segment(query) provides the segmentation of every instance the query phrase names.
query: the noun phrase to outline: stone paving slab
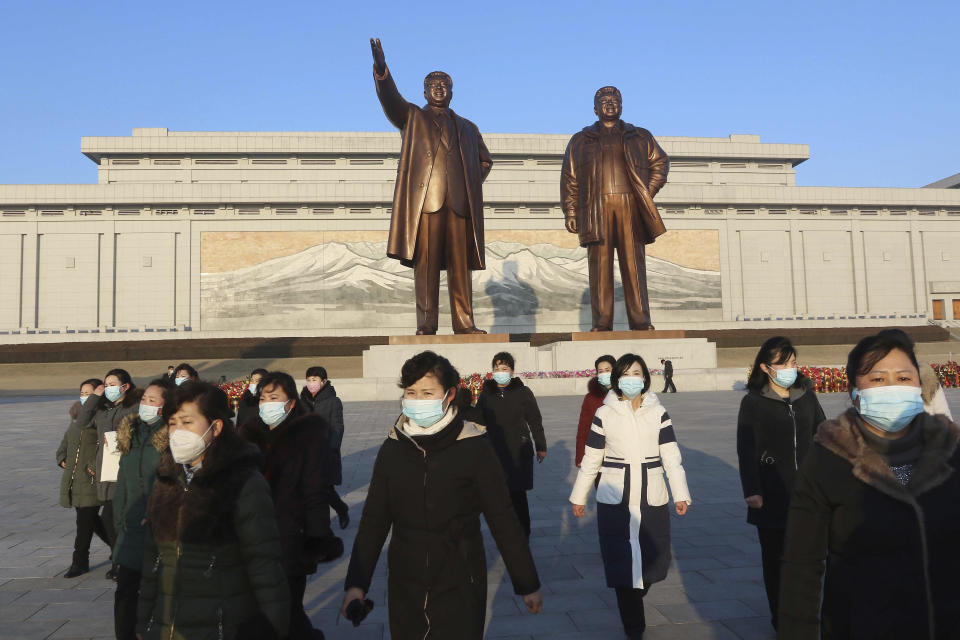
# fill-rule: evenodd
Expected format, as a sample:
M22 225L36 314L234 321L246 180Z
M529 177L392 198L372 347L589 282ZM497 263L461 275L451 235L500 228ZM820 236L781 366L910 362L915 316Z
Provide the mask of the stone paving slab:
M735 428L741 392L702 392L661 397L673 417L694 502L686 518L671 517L674 560L666 580L653 586L646 599L647 640L741 639L756 640L773 638L760 571L760 555L754 528L747 524L736 468ZM0 522L0 640L112 638L113 583L104 580L109 550L95 537L91 552L92 572L69 581L61 577L70 562L75 523L74 513L58 506L59 470L53 458L66 423L72 397L0 398L0 459L0 498L5 512ZM499 640L617 639L622 637L613 591L605 586L596 532L595 504L589 505L585 519L573 518L566 498L577 471L572 462L580 398L542 398L541 404L549 448L547 460L536 466L535 488L529 495L533 530L531 545L543 583L544 613L529 615L514 592L492 540L486 534L489 580L487 637ZM343 534L347 549L351 548L376 453L399 410L398 403L350 403L345 406L344 483L339 492L351 508L352 524ZM332 640L382 640L389 638L384 550L369 595L377 606L360 628L337 618L348 559L344 558L323 567L309 582L304 602L314 622ZM839 414L847 404L845 395L820 396L828 417ZM947 392L954 412L960 416L960 392Z

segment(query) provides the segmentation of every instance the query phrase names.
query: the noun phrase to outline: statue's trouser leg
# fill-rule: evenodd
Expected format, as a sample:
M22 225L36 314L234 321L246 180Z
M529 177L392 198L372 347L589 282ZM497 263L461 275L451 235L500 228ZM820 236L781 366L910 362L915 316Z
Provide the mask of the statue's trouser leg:
M447 217L445 245L445 258L452 324L455 333L464 333L475 328L472 308L472 280L467 257L468 235L471 231L469 219L457 215L446 206L441 214Z
M620 200L614 208L614 215L616 230L616 248L619 264L629 327L634 330L645 330L650 324L650 313L645 262L645 245L638 240L638 234L635 225L639 223L639 213L633 196L628 194L617 196L605 196L604 201L611 197Z
M414 263L414 280L417 315L417 331L430 334L437 332L438 322L440 273L443 260L443 244L445 239L446 215L442 210L431 214L421 214L419 224L417 244Z
M587 245L591 305L594 329L607 331L612 330L614 315L614 289L613 266L617 229L614 216L615 212L611 207L616 205L616 195L608 202L609 196L604 196L602 202L603 207L601 223L601 242Z

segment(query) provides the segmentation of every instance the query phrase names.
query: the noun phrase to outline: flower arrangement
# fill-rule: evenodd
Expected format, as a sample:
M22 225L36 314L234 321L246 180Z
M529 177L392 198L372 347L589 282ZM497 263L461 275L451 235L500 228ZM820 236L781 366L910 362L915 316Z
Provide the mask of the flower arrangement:
M960 365L955 361L948 361L947 363L941 364L931 364L941 384L945 388L960 388Z
M848 385L845 367L814 367L804 366L800 368L800 372L814 383L814 390L818 393L823 393L844 392L848 391Z
M249 379L243 379L224 383L219 385L219 388L223 390L226 394L231 408L236 412L238 406L241 398L248 385Z

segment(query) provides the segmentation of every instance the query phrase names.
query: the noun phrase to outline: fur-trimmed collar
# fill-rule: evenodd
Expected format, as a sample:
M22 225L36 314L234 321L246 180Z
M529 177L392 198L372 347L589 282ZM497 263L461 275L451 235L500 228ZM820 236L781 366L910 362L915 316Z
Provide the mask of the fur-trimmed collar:
M130 413L122 419L117 428L117 440L118 448L122 454L129 453L132 446L133 428L133 424L135 420L140 422L140 426L153 430L151 437L151 443L158 453L163 453L169 445L168 430L165 424L161 421L153 426L143 423L140 419L138 413Z
M902 486L881 456L867 445L855 422L859 418L855 409L850 409L836 419L824 422L818 429L815 440L827 449L851 463L853 475L866 484L894 498L913 504L916 497L938 486L947 480L956 470L948 463L956 450L960 435L960 428L942 415L933 416L923 413L918 415L912 428L922 428L924 440L923 451L916 463L911 481L906 487Z
M517 377L513 377L508 384L501 388L498 383L492 378L485 380L483 384L483 391L489 393L499 393L502 391L511 391L525 386L521 379Z
M940 388L940 383L936 373L930 364L921 363L919 369L922 396L924 403L929 405L933 400L937 392Z

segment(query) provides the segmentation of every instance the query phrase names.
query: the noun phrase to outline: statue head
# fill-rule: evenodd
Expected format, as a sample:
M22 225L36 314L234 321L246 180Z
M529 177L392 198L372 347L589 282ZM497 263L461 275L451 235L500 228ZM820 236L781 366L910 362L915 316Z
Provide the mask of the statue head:
M452 97L452 79L447 73L440 71L433 71L426 76L424 80L424 96L430 106L444 108L448 107Z
M619 120L622 114L622 97L620 92L615 86L604 86L595 92L594 103L594 111L600 120L608 122Z

